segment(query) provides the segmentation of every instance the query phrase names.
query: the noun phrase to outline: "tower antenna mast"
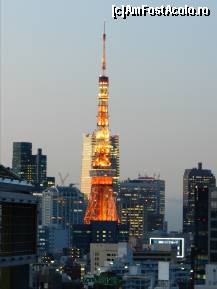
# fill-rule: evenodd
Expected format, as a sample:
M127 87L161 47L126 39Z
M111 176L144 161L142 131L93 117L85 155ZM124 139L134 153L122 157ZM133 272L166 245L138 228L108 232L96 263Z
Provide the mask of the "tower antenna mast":
M103 40L103 47L102 62L102 75L105 76L106 68L106 37L105 26L105 22L104 20L104 25Z

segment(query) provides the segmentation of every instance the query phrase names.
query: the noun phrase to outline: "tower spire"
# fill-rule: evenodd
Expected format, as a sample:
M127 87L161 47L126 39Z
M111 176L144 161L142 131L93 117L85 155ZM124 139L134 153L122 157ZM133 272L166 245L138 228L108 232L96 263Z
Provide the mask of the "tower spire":
M102 63L102 75L105 76L106 66L106 39L105 26L105 22L104 20L104 25L103 40L103 48Z

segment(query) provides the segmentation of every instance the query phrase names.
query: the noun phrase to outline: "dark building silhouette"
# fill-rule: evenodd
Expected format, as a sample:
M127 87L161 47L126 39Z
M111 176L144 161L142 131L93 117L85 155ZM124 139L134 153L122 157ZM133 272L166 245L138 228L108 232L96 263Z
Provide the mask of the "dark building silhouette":
M29 264L36 262L37 242L37 205L36 198L31 193L33 186L28 183L23 181L11 171L0 165L0 229L1 227L0 236L0 288L5 289L29 289Z
M18 175L21 179L28 180L26 181L32 182L33 167L32 166L32 144L28 142L14 142L13 145L13 153L12 168L14 173Z
M194 194L195 203L194 214L194 227L193 231L194 235L193 239L193 243L191 247L191 261L193 273L193 277L195 284L203 284L205 280L205 266L208 262L208 215L209 191L209 187L201 184L195 187Z
M205 169L202 168L202 163L198 163L198 168L189 169L185 170L183 182L183 231L185 235L189 242L187 249L187 259L189 259L191 263L192 271L192 279L194 284L204 284L205 280L205 266L208 262L208 252L209 248L208 244L209 240L209 224L210 220L209 213L209 203L210 193L215 186L216 180L211 170Z
M208 247L208 251L209 263L217 263L217 188L212 189L214 190L210 190L209 199L209 217L208 224L209 228L208 233L209 240Z
M39 148L36 155L32 155L32 169L33 167L32 174L32 181L37 187L41 188L46 186L47 180L47 156L42 154L42 150L43 149Z
M47 156L42 154L42 150L40 147L37 151L37 154L35 155L32 154L32 143L26 142L13 142L13 153L12 168L13 172L19 176L23 180L30 182L35 186L35 190L40 191L47 187L55 185L55 178L47 177Z
M74 225L73 228L73 246L76 248L80 249L81 255L86 254L90 252L90 244L93 243L113 243L124 242L128 241L129 237L129 230L128 226L120 224L114 221L93 221L89 224Z
M195 190L196 186L204 186L206 187L215 186L216 182L216 181L215 177L211 171L212 170L204 169L202 167L202 163L198 163L198 168L188 169L185 170L183 180L183 231L184 233L188 233L192 235L194 232L194 220L195 211L194 213L195 203Z

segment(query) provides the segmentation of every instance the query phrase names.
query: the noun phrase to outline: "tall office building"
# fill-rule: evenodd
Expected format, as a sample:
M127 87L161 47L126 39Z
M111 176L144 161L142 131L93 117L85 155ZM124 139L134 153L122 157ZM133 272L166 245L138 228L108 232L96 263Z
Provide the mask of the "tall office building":
M217 188L213 188L215 189L211 189L209 195L209 211L208 230L208 235L209 239L208 246L208 255L209 263L217 263Z
M119 135L113 135L111 136L110 137L111 151L110 155L111 159L111 166L114 171L113 182L113 191L117 194L119 193L120 189L120 148L119 139Z
M75 224L82 224L84 215L85 206L84 195L72 184L68 186L58 186L49 188L43 191L42 198L42 225L45 226L54 225L58 225L63 228L68 230L69 238L71 241L72 227Z
M0 165L0 246L0 289L29 289L29 264L36 262L37 254L37 200L31 193L33 186L27 182L23 181L12 172Z
M21 179L25 180L32 183L36 188L38 190L40 190L48 186L47 169L47 156L42 154L42 150L40 147L37 151L37 154L35 155L32 154L32 143L26 142L14 142L13 145L13 153L12 168L14 173L15 173L22 178Z
M92 167L92 162L94 158L94 153L95 139L93 134L87 134L83 136L82 161L81 172L80 188L81 192L83 192L87 198L89 197L91 190L91 182L90 171ZM113 191L117 193L119 192L120 188L120 155L119 140L119 136L117 135L112 135L111 137L110 135L111 157L111 166L114 171L113 182Z
M39 187L43 187L46 185L47 181L47 156L42 154L42 150L43 149L39 148L36 155L32 155L32 165L33 169L32 176L32 180L35 185Z
M194 203L194 229L192 233L194 234L193 241L191 248L191 260L194 284L204 284L205 280L205 267L208 262L208 215L209 193L209 187L202 184L200 184L195 187L194 194L194 198L195 202Z
M32 164L32 144L28 142L14 142L13 145L13 155L12 166L13 172L23 179L26 180L30 182L32 182L33 169Z
M84 193L87 198L88 198L91 190L91 180L90 173L92 161L93 151L93 139L92 134L87 134L83 136L83 140L82 157L82 165L81 172L80 189L83 194Z
M164 217L165 213L165 181L154 177L139 177L136 179L131 180L129 179L121 182L120 187L120 192L118 196L117 202L121 219L122 224L129 224L130 228L130 236L142 238L145 232L150 232L154 230L163 230Z
M202 168L202 163L198 163L198 168L186 169L184 173L183 182L183 232L189 234L191 239L193 240L193 236L195 227L195 191L197 187L198 186L211 187L215 186L216 182L215 176L213 174L211 170L205 169Z
M183 231L189 240L189 245L187 249L187 258L191 260L192 272L192 279L194 284L204 284L205 280L205 267L208 262L209 238L209 203L210 193L214 188L216 183L216 179L211 170L205 169L202 168L202 163L198 163L198 168L189 169L185 170L183 181Z

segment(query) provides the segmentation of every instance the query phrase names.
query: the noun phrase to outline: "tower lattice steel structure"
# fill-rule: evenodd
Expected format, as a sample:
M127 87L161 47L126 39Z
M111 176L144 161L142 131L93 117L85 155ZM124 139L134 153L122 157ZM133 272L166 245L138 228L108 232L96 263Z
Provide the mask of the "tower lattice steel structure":
M91 191L84 219L84 223L88 224L92 221L115 221L119 222L119 218L117 213L115 197L114 196L112 186L113 178L115 171L111 167L110 153L111 149L110 140L109 119L108 112L108 106L109 92L108 94L109 79L106 75L106 51L105 47L106 41L105 26L104 24L103 43L102 70L102 74L99 78L98 108L97 123L97 128L94 132L95 143L94 148L94 155L92 163L92 168L90 172L91 180Z

